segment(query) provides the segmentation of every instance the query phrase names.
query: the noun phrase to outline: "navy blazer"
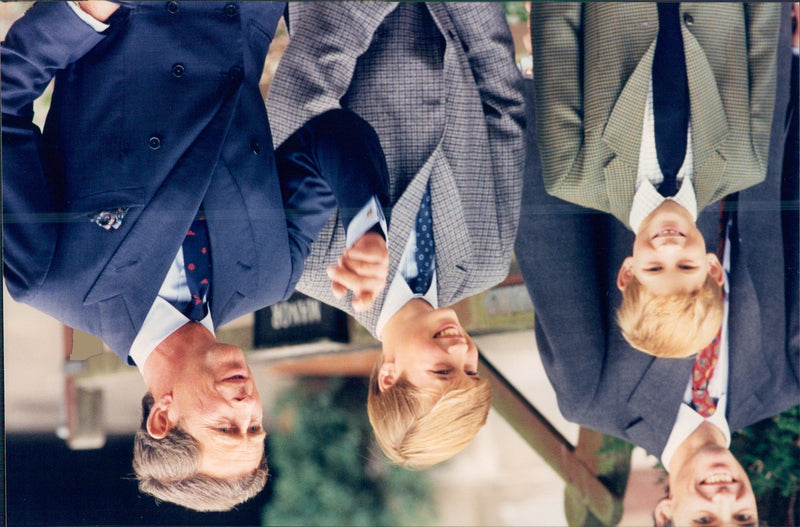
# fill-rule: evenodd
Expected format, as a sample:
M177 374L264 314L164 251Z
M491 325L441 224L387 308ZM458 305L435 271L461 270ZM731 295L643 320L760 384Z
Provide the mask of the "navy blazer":
M534 305L536 343L548 377L556 392L561 413L570 421L626 440L660 457L674 423L692 369L693 359L658 359L629 347L622 336L613 316L622 299L615 285L618 268L631 249L634 235L612 216L583 208L548 195L544 188L535 133L532 82L528 81L528 145L520 224L515 250L521 271ZM732 207L736 212L731 255L729 330L730 369L726 417L732 432L800 403L800 372L798 368L797 243L796 200L782 212L781 192L798 186L797 176L781 179L780 162L771 166L765 182L738 193ZM711 251L715 251L718 238L718 205L703 210L697 222ZM778 126L772 147L781 152L782 138ZM776 105L776 116L786 108L786 100ZM782 235L796 243L783 244Z
M258 87L266 54L284 7L284 3L126 2L110 19L110 29L98 34L60 2L35 4L10 30L2 47L4 275L12 296L72 326L100 337L124 360L201 203L208 222L212 261L211 315L216 326L291 296L310 246L338 201L345 224L372 194L383 195L381 177L330 181L313 170L313 154L297 157L285 151L282 162L294 167L278 171L264 102ZM43 135L32 123L32 102L55 76L55 88ZM95 212L129 208L119 228L106 230L88 220ZM295 137L296 146L314 148L315 138ZM321 142L338 140L348 147L350 136L330 136Z

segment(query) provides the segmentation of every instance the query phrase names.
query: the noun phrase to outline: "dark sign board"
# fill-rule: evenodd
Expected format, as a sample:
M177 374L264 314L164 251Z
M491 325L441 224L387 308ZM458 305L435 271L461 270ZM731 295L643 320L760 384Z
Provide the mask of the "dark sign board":
M339 342L348 342L349 338L348 329L348 318L346 313L300 293L296 292L285 302L281 302L255 312L254 343L255 347L265 347L288 344L306 343L325 338Z

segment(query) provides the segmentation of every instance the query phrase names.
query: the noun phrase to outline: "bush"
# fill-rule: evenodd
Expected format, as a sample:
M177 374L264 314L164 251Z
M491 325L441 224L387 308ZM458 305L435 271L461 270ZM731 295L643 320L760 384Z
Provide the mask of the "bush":
M371 429L366 414L367 380L360 378L303 379L282 395L276 406L276 418L269 436L270 467L274 477L272 498L264 510L263 525L398 525L429 524L434 518L433 500L430 495L431 486L425 474L387 465L372 437Z
M797 525L800 521L800 405L783 413L750 426L733 435L731 450L748 473L757 500L761 518L771 525Z

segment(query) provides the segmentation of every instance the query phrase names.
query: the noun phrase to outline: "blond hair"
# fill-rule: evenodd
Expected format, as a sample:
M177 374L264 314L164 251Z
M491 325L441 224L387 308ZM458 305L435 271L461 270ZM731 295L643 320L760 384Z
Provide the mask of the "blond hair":
M367 406L368 416L380 448L391 461L410 469L422 469L449 459L467 445L486 422L491 401L491 392L488 381L462 378L452 383L442 392L434 392L417 388L402 374L389 389L381 392L378 383L378 374L383 362L383 355L376 362L370 378Z
M698 352L712 341L722 324L723 312L723 300L721 287L709 273L702 287L694 291L662 296L655 295L633 276L624 290L622 303L617 313L617 322L626 341L634 348L657 357L666 358L679 358L686 357Z
M140 428L135 435L133 465L140 491L153 496L158 500L166 501L199 511L226 511L258 494L265 485L268 472L267 467L266 456L262 455L259 465L253 472L231 479L216 478L197 473L200 463L201 447L197 440L181 429L179 425L172 427L166 437L156 440L147 432L146 423L154 402L153 396L148 392L142 400L142 419Z

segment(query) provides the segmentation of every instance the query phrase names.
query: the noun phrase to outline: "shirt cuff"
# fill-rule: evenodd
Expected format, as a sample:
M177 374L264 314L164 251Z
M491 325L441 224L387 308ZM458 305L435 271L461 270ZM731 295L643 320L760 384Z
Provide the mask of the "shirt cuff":
M372 196L351 221L347 228L346 237L346 247L349 248L362 236L379 223L385 239L388 231L384 214L377 196Z
M72 1L67 2L69 6L76 14L80 18L90 26L97 32L103 32L111 26L96 19L80 8L76 1Z

